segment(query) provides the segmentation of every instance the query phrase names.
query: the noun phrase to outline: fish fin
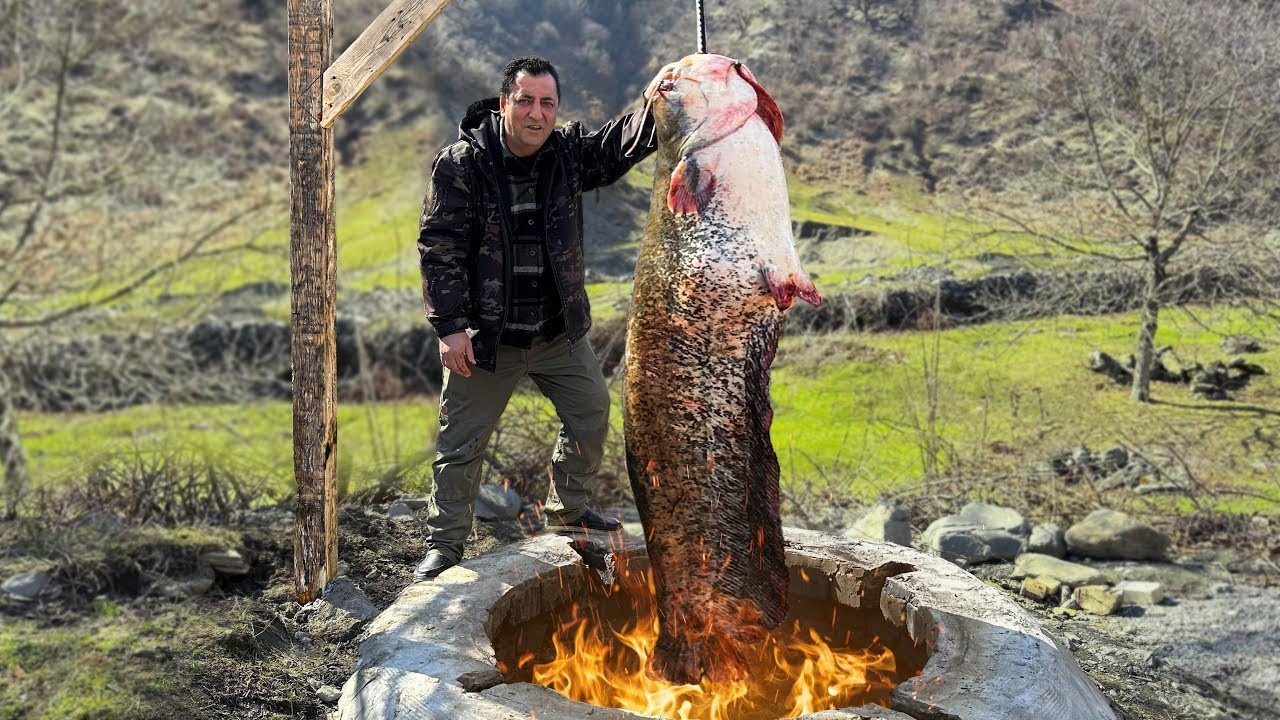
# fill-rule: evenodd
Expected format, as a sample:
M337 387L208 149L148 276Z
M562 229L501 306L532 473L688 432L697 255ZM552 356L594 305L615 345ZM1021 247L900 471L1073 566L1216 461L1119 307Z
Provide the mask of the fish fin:
M771 266L762 267L762 272L765 282L779 309L785 311L793 304L795 299L799 298L807 302L814 307L821 306L822 298L809 277L803 273L790 273L784 274Z
M738 62L737 67L738 74L755 89L757 98L756 112L763 120L775 138L776 142L781 143L784 130L784 123L782 113L776 102L758 82L747 67Z
M706 167L690 161L689 157L680 162L672 173L667 202L669 209L675 214L699 214L709 205L715 189L716 181L714 174Z

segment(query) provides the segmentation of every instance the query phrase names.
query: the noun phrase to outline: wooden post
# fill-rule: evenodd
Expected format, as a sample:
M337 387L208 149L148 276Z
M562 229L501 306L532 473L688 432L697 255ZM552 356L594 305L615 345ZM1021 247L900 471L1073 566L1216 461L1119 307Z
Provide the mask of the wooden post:
M288 0L289 42L289 109L291 224L291 346L293 374L293 430L295 475L297 494L294 552L296 597L301 604L315 599L336 574L337 558L336 447L336 351L335 328L336 282L336 239L334 209L334 150L332 129L321 126L324 69L330 65L332 50L332 0Z
M288 0L289 42L291 225L291 325L293 377L293 446L297 493L294 552L296 597L301 604L315 599L337 572L336 431L336 251L333 122L448 4L449 0L394 0L332 66L332 0Z

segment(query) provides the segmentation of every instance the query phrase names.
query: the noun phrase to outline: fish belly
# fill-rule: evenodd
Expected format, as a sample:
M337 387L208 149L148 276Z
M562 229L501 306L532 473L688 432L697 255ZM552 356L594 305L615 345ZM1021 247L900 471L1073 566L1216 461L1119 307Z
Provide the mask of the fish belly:
M625 364L624 419L629 477L644 527L657 596L660 634L649 671L676 682L741 679L747 675L746 652L786 617L788 584L779 513L779 465L770 438L769 368L776 352L782 317L761 278L761 252L777 244L776 229L744 221L751 213L733 212L735 182L728 176L717 185L717 198L700 216L668 216L651 223L637 268ZM787 249L791 241L783 186L782 209Z

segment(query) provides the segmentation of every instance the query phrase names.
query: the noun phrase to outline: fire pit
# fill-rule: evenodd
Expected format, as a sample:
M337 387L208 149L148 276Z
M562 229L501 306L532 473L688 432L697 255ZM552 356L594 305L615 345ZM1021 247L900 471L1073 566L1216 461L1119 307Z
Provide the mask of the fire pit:
M788 529L785 534L792 579L792 614L761 650L761 672L751 687L737 689L651 684L641 671L650 603L642 544L611 548L570 536L546 535L496 551L451 569L432 582L412 585L368 627L358 668L344 688L339 707L341 720L628 718L648 716L756 720L798 716L818 720L864 718L990 720L1020 719L1115 720L1109 705L1067 652L1003 594L946 561L899 546L835 538L815 532ZM581 702L533 681L544 682Z

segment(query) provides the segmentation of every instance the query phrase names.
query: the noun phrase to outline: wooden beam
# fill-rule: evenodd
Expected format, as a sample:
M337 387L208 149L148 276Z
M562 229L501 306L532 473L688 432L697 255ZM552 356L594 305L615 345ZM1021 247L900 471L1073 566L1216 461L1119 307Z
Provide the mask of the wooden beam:
M294 545L295 589L299 603L313 601L337 572L336 438L336 342L335 338L336 252L333 130L320 126L323 70L330 64L332 49L332 0L288 0L289 38L289 111L291 224L291 350L293 374L293 441L297 501Z
M450 0L393 0L384 10L324 73L323 109L321 115L321 127L331 128L336 120L373 81L408 47L448 4Z

